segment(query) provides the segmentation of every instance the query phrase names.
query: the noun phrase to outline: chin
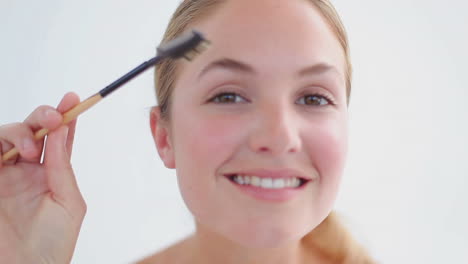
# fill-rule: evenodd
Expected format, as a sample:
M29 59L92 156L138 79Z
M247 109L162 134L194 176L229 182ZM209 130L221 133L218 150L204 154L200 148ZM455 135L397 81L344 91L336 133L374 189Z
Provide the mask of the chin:
M236 232L229 234L230 239L239 244L243 246L248 248L263 249L268 249L284 247L296 241L298 241L307 234L309 230L304 231L297 228L290 228L286 229L283 227L274 228L273 226L269 228L265 228L252 230L248 228L241 232Z

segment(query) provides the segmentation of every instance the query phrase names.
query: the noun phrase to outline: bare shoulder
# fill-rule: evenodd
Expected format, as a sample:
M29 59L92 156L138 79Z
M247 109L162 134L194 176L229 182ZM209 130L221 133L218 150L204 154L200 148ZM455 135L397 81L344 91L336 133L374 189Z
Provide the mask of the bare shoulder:
M191 236L184 239L160 251L141 260L135 263L138 264L155 264L178 263L188 263L189 258L188 255L183 252L188 253L187 250L191 240Z

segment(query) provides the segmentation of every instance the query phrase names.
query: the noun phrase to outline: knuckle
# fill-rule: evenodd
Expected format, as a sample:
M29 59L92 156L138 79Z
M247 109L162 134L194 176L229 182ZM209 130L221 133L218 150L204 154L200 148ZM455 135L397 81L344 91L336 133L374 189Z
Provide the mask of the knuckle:
M87 205L85 201L81 195L80 194L76 202L75 207L76 212L80 217L84 217L86 214L88 209Z
M40 112L44 112L50 109L52 109L54 108L48 105L42 105L38 107L37 107L35 111Z
M26 135L28 131L30 131L27 126L22 123L18 122L13 123L7 124L6 124L0 127L0 131L4 133L1 134L6 134L10 136L24 136L25 133Z
M18 127L22 126L22 123L18 122L16 122L12 123L6 124L2 126L3 128L12 129L16 127Z
M51 106L47 105L41 105L36 109L35 114L36 118L38 117L42 119L43 118L47 116L51 111L56 112L56 109Z
M80 205L81 211L83 215L86 214L86 213L88 209L88 207L84 199L82 197L81 207Z

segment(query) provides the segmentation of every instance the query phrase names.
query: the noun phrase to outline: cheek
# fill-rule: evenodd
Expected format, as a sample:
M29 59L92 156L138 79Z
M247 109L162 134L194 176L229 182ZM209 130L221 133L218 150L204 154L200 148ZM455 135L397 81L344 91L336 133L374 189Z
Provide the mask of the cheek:
M211 164L212 166L219 165L221 160L234 150L240 139L239 130L240 126L234 118L225 118L215 117L209 118L205 117L197 119L193 114L190 120L181 122L179 127L174 129L178 132L175 142L176 160L179 158L187 162L187 158L193 161L189 163L195 163L197 167L203 168ZM214 168L206 168L209 169L216 169Z
M324 204L329 204L333 202L337 193L345 165L348 145L348 132L346 120L339 119L341 120L329 120L323 123L314 125L314 127L309 130L314 132L309 133L305 142L305 148L312 160L314 166L320 178L319 181L319 195L324 200Z
M239 121L235 118L229 118L217 116L199 116L195 114L191 114L189 120L184 119L174 120L174 152L176 164L176 169L179 181L179 185L183 194L193 196L188 199L192 201L195 199L199 200L203 196L208 196L216 192L216 181L219 175L216 175L218 168L236 151L236 147L240 145L241 137L239 133L240 126ZM208 197L203 197L203 199L207 199Z

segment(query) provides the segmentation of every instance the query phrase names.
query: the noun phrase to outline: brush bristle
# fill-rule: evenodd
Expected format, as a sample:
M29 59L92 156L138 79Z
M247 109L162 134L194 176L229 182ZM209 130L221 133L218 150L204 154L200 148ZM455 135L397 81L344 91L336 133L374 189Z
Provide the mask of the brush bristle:
M188 53L187 51L183 57L189 61L191 61L197 56L205 51L209 47L210 43L209 41L205 40L201 41L196 47L193 48L193 50L189 50Z
M194 59L196 56L206 50L210 42L205 39L202 34L196 31L191 31L193 32L188 33L158 47L158 56L163 57L170 57L174 59L178 58L183 57L190 61Z

